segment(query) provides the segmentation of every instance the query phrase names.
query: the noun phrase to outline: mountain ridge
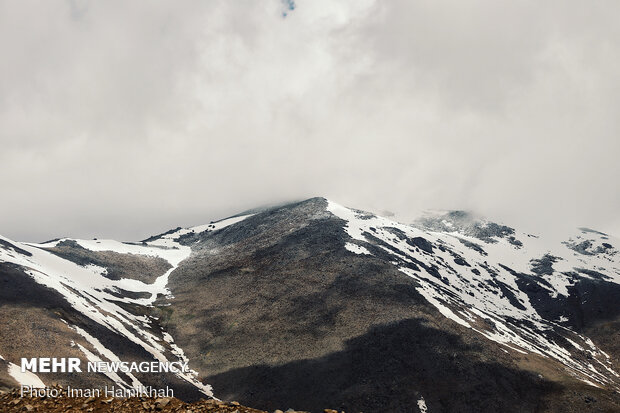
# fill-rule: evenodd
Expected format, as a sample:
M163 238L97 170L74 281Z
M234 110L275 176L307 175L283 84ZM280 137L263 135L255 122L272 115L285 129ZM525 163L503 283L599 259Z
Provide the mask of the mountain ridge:
M580 228L572 238L548 251L538 238L501 224L466 222L462 212L407 226L360 210L345 208L322 197L269 208L186 229L178 228L133 244L106 240L74 240L66 238L41 244L19 243L0 237L0 275L25 283L28 278L68 303L31 309L49 313L49 307L62 307L63 334L81 341L70 350L78 356L115 354L136 357L136 350L125 354L113 343L131 341L143 358L187 359L194 372L188 377L169 378L184 383L186 399L210 394L212 384L218 397L237 399L248 405L266 409L287 403L311 410L335 403L349 410L399 411L423 398L430 411L467 409L468 403L489 403L486 398L475 395L500 376L512 390L490 408L515 409L524 389L535 394L522 403L558 403L570 396L549 397L568 388L597 392L597 398L620 407L613 395L619 388L616 336L620 276L616 239L601 232ZM429 376L432 366L419 361L426 358L465 381L458 359L482 375L479 384L448 401L449 388ZM346 380L325 378L352 368L355 357L360 357L358 373ZM418 363L404 362L415 372L389 365L391 359L418 359ZM390 407L384 400L391 386L403 390ZM308 378L326 381L313 392ZM119 377L124 384L153 378ZM424 336L437 337L426 348L418 339ZM370 351L389 342L385 355ZM435 352L442 348L458 356L451 358ZM12 382L10 374L0 375L0 384ZM392 372L392 377L373 373L382 368ZM130 275L147 269L153 276ZM0 339L0 356L8 344ZM91 378L93 383L116 378ZM435 382L439 390L428 386L425 381ZM493 393L506 393L505 384ZM15 349L6 357L15 361ZM468 388L457 380L452 386ZM398 337L410 345L397 345ZM416 363L427 366L416 372ZM4 321L0 331L8 330Z

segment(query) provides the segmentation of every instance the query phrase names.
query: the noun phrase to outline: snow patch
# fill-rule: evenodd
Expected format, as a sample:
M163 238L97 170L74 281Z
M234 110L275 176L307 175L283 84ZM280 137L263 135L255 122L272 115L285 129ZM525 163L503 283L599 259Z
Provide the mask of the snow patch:
M9 362L8 365L8 374L14 379L22 386L31 386L35 388L44 388L45 384L36 374L29 371L22 372L20 367L13 363Z
M426 403L423 397L421 397L421 398L417 400L417 405L420 411L420 413L427 413L428 410L427 409Z
M365 247L355 244L348 242L346 244L345 242L345 247L347 250L356 254L363 254L372 255Z

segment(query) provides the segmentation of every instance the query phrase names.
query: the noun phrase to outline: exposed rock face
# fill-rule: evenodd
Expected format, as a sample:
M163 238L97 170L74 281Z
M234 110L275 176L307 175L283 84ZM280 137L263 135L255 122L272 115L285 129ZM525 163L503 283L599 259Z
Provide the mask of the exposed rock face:
M620 409L619 342L620 263L617 253L618 240L606 234L582 228L563 243L549 245L542 239L503 225L477 220L462 212L454 212L405 225L365 212L342 207L320 197L298 203L255 211L195 228L178 228L136 244L65 239L39 245L2 240L0 247L0 283L11 287L0 291L0 352L6 364L48 348L64 356L86 357L85 349L104 358L103 347L121 359L150 359L187 360L195 372L185 377L140 375L138 381L173 384L185 401L207 396L211 384L217 397L270 411L285 406L319 413L327 406L346 412L473 411L583 411L584 407L611 411ZM40 375L45 382L102 384L115 381L102 375L68 377ZM10 388L17 382L0 367L0 384ZM120 377L129 386L131 377Z

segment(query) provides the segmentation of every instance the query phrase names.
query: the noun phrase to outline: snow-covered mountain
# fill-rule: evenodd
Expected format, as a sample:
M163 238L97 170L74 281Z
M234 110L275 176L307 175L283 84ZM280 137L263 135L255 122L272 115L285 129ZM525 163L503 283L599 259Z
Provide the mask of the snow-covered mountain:
M600 281L613 289L620 284L620 261L613 244L619 245L618 240L600 232L585 228L576 230L574 235L560 244L547 243L537 235L519 233L509 227L490 222L470 220L468 214L457 210L440 216L420 219L417 226L399 224L377 216L329 202L328 210L346 221L345 230L352 240L344 247L357 254L368 254L388 260L416 282L416 290L444 316L514 351L535 353L562 362L574 376L594 386L609 385L620 390L620 376L614 369L609 355L593 344L592 340L576 331L582 326L582 308L591 298L587 286ZM568 302L569 298L582 300L578 308Z
M123 387L170 384L186 399L208 396L230 399L267 409L288 405L311 410L333 405L348 411L572 411L586 406L620 410L619 342L620 282L619 239L587 228L576 229L561 242L554 242L539 234L528 234L457 211L426 216L409 225L317 198L298 203L246 213L217 222L187 229L178 228L140 242L126 243L109 240L58 239L41 244L16 242L0 236L0 385L114 383ZM22 374L17 367L20 358L46 356L115 361L151 360L188 362L192 372L156 376L144 374Z
M113 336L125 342L131 342L155 361L188 361L171 336L157 324L157 317L149 313L158 299L164 301L171 295L167 287L169 275L191 254L191 248L177 243L177 238L188 233L214 231L235 223L245 217L240 217L187 229L177 229L139 243L125 243L112 240L99 240L59 239L41 244L31 243L19 243L0 236L0 263L7 272L17 269L48 290L40 294L45 296L51 293L61 298L80 316L88 319L86 325L96 329L106 337ZM67 344L78 349L81 357L89 361L122 361L119 355L106 346L86 328L59 315L58 319L66 326L65 330L75 337ZM11 342L4 342L12 358L1 357L6 362L8 375L19 384L30 385L53 384L32 373L21 373L19 366L9 360L27 356ZM133 373L106 372L107 379L124 389L144 385ZM197 377L198 373L193 370L189 373L177 372L177 378L186 382L204 395L213 397L211 386L202 383ZM39 353L28 357L67 357L62 354L48 354L45 347L35 344L34 348ZM2 334L6 341L21 333L15 330ZM20 295L8 298L5 304L19 300ZM111 270L120 272L118 279L112 276ZM63 377L54 377L54 382L63 382ZM68 384L80 385L80 378ZM161 261L156 264L150 265L151 261ZM152 274L159 269L162 274ZM3 328L8 320L4 319Z

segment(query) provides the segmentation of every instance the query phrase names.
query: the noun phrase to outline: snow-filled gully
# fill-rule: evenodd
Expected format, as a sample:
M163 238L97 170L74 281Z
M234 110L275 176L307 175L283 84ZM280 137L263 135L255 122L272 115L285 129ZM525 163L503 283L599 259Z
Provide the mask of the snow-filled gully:
M574 376L593 386L607 385L620 389L620 376L613 369L609 356L595 346L591 340L559 324L562 320L550 321L541 317L533 307L527 295L518 288L515 276L504 267L529 274L531 260L550 252L555 256L562 257L557 270L545 278L551 286L543 285L551 297L566 295L571 281L560 274L576 267L605 269L609 279L620 284L619 265L608 257L578 257L564 245L551 249L537 237L523 235L523 246L518 247L501 238L484 245L485 254L468 247L464 244L481 244L481 240L458 233L433 232L398 223L385 218L350 209L329 201L327 210L346 222L344 229L356 243L347 242L344 247L353 253L373 255L371 246L380 249L383 258L387 254L400 271L417 281L416 290L445 317L515 351L523 353L529 352L554 359L565 365ZM406 242L417 237L427 240L433 245L432 253ZM562 336L571 345L567 349L549 337L552 330ZM584 361L573 356L572 351L587 353L591 360ZM468 266L458 266L454 264L456 258L464 260ZM420 267L420 263L437 271L432 274Z

